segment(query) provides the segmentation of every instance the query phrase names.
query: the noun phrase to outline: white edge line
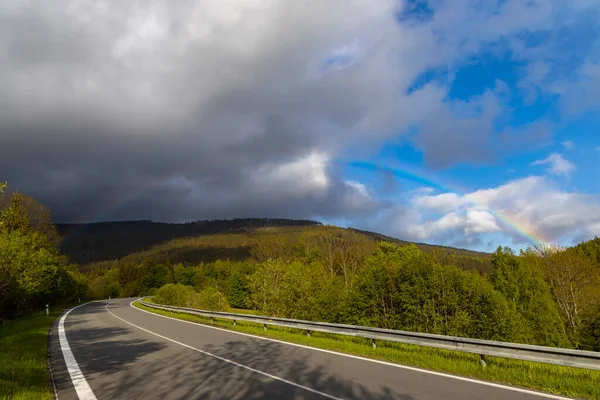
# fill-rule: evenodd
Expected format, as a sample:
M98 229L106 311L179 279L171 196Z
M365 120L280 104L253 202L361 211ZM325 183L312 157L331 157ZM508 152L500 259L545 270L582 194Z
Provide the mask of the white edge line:
M58 400L58 394L55 380L52 365L52 359L51 354L52 350L50 344L51 344L50 340L53 327L54 326L51 326L48 333L48 339L47 358L48 368L50 375L50 379L53 391L53 398L54 400Z
M537 396L557 400L574 400L571 398L565 397L505 385L474 379L413 367L393 363L329 350L279 340L240 332L236 331L212 326L201 323L193 322L180 319L159 314L144 310L134 306L133 303L139 301L139 299L131 301L130 306L136 310L157 316L174 320L181 322L227 332L288 345L312 350L351 358L414 371L469 382L503 389Z
M67 369L76 392L80 400L97 400L96 397L80 369L69 345L66 335L64 325L66 317L74 310L87 304L86 303L70 309L71 310L66 311L60 319L58 329L59 339L60 345Z
M107 311L116 318L132 326L151 334L182 346L217 359L234 365L270 378L296 387L334 400L344 400L334 396L285 379L253 368L203 350L196 348L159 334L134 324L112 313L108 308L109 302L105 305Z

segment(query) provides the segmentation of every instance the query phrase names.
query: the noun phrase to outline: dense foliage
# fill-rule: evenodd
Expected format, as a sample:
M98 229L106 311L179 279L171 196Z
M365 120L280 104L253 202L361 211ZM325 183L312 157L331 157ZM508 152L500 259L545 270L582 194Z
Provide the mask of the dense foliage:
M32 198L19 193L2 193L0 195L1 204L0 215L0 323L33 310L41 308L46 304L55 304L73 301L81 297L85 298L87 291L86 278L78 271L77 267L68 265L65 257L61 256L56 247L59 238L50 218L49 211Z
M183 307L187 307L213 311L225 311L228 306L224 295L214 287L207 287L199 293L192 287L180 284L166 284L158 290L153 298L154 302L158 303Z
M191 293L221 293L230 308L249 308L274 316L376 326L415 331L554 346L597 349L600 342L600 268L598 260L600 238L569 249L538 247L515 254L510 248L500 248L490 256L491 273L478 269L465 269L458 256L450 253L424 251L414 245L399 245L367 240L356 231L320 226L299 232L270 230L249 235L220 235L174 242L110 263L96 265L90 276L104 284L98 296L105 295L109 284L118 284L121 296L156 293L158 287L173 292L177 286L186 300L157 296L159 302L191 305ZM192 248L199 254L212 251L210 246L249 246L248 257L242 261L228 259L205 263L171 263L167 254L178 255L173 249Z
M79 297L97 299L151 295L160 303L215 310L246 307L272 316L346 323L468 337L595 350L600 350L600 238L567 249L539 246L517 253L508 248L499 248L491 255L456 253L444 248L430 248L400 242L376 241L376 234L324 226L266 227L226 234L195 236L168 241L122 258L88 265L84 276L56 250L57 236L46 208L27 196L13 193L2 195L0 218L0 319L12 318L51 302L71 301Z

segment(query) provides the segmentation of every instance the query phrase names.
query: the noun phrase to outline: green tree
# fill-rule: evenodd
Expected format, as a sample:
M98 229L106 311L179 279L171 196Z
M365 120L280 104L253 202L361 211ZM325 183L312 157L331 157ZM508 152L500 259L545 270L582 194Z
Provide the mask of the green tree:
M421 251L414 245L400 247L387 243L380 243L373 255L367 258L364 269L360 273L349 301L349 308L355 311L350 317L350 322L387 328L498 340L517 340L521 334L520 318L509 306L501 294L494 290L489 281L474 271L465 271L453 265L438 265L432 256Z
M264 314L281 317L338 322L342 313L342 307L345 297L344 279L328 273L320 263L304 264L298 261L288 262L281 259L271 259L259 265L256 271L249 277L249 285L251 292L252 305Z
M229 281L229 285L227 299L231 307L238 308L247 308L249 304L250 300L250 290L245 279L241 278L239 273L234 273L231 277Z
M207 287L194 296L193 306L192 307L205 310L214 311L226 311L228 307L227 300L224 294L220 291L213 287Z
M225 296L215 288L209 287L203 290L198 294L193 287L179 284L166 284L157 291L153 299L157 303L161 304L215 311L227 311L227 302Z
M156 303L182 307L194 307L194 298L197 293L193 287L179 284L175 284L169 283L158 289L153 299Z
M600 304L600 269L594 260L582 254L575 248L559 249L541 249L536 252L542 255L541 264L547 281L565 324L567 333L571 341L576 347L580 347L580 328L585 324L596 317L593 313Z
M118 282L110 282L106 287L106 295L110 297L111 298L116 298L120 296L121 294L121 288Z
M14 317L38 307L52 296L53 280L60 276L61 260L57 253L49 250L45 236L37 232L26 234L16 231L0 231L0 319Z
M179 283L185 285L193 285L194 272L193 268L189 267L186 268L183 264L179 263L173 267L173 278L175 283Z
M160 288L169 283L173 283L173 277L171 271L161 264L158 264L151 267L151 270L149 274L145 275L142 281L142 287L145 292L152 288Z
M591 351L600 351L600 307L595 313L596 316L591 318L583 323L581 328L580 343L580 348Z
M36 231L41 233L46 237L49 247L57 247L61 240L57 230L51 219L51 215L49 209L33 198L17 192L8 195L3 193L0 197L0 204L4 209L1 216L2 222L2 228L9 231L18 230L25 234L29 232Z
M504 296L523 318L526 328L523 334L523 340L529 343L553 346L570 346L557 306L552 297L549 286L545 282L540 259L537 254L531 251L524 252L518 257L511 249L499 247L492 257L493 272L490 277L495 289L504 295Z

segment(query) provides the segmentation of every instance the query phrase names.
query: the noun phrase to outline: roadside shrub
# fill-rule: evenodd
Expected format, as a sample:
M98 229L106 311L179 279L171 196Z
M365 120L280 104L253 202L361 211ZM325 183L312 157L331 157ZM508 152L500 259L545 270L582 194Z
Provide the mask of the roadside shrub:
M193 309L195 308L213 311L226 311L228 308L228 303L226 297L219 291L215 288L211 287L207 287L200 292L195 294L194 303Z
M163 286L159 289L157 291L153 298L156 303L181 307L193 307L195 294L197 294L193 288L193 287L180 284L174 284L170 283Z
M215 288L208 287L199 293L196 292L193 287L180 284L166 284L159 289L153 298L154 302L160 304L201 309L215 311L223 311L227 310L227 301L224 295Z

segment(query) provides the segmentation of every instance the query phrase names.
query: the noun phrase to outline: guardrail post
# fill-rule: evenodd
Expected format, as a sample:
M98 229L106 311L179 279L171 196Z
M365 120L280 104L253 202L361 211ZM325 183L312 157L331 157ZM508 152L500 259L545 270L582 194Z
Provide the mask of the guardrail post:
M487 366L486 357L484 354L481 354L480 357L480 362L483 367L486 367Z
M376 346L376 339L373 338L371 342L372 344L372 346L375 350Z

